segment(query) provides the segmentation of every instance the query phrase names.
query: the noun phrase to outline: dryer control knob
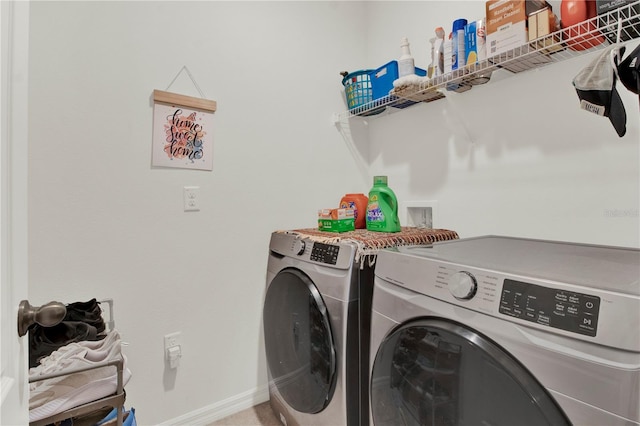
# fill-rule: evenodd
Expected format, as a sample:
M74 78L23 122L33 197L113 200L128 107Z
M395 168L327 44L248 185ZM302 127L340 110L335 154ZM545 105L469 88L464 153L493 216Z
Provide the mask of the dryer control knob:
M470 273L465 271L461 271L453 274L448 281L448 288L452 295L458 299L466 300L470 299L476 294L477 284L475 277Z
M301 255L305 252L306 245L304 241L300 239L296 239L294 242L293 248L293 252L297 255Z

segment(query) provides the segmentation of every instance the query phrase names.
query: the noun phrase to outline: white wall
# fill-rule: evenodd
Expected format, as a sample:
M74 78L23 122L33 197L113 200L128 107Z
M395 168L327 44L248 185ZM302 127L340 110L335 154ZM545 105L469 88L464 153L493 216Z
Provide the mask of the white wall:
M496 234L636 247L640 246L640 143L638 97L617 84L627 111L627 134L619 139L608 119L582 111L572 82L575 75L595 57L593 53L515 75L503 70L495 72L490 82L461 94L449 92L447 98L381 117L368 119L368 151L371 175L386 174L400 201L437 200L438 218L434 226L455 229L462 238L486 234ZM401 36L408 36L417 67L426 68L430 61L430 43L437 25L449 29L453 20L462 17L472 20L484 16L484 2L479 1L369 2L368 68L376 68L399 55Z
M316 209L335 205L345 192L367 192L374 174L386 174L400 201L438 199L438 226L456 230L463 237L492 233L639 247L639 140L637 98L623 93L629 119L626 138L618 139L608 121L581 111L570 81L589 58L580 58L507 79L497 73L489 84L435 103L414 106L402 112L365 121L355 117L341 134L330 122L331 113L345 110L338 71L374 68L398 56L400 36L408 35L418 67L427 65L428 40L436 26L447 26L455 17L482 17L483 2L63 2L33 2L31 7L29 176L30 292L32 303L114 297L117 326L130 345L125 350L134 376L127 388L127 404L136 406L140 424L154 424L194 413L218 413L225 403L243 395L264 397L266 375L261 333L261 313L269 233L276 229L314 226ZM151 169L151 91L165 88L184 64L188 66L206 95L217 101L213 172ZM183 331L184 359L176 373L166 369L162 356L163 334ZM199 184L204 199L200 213L182 212L182 186ZM180 78L170 90L198 97L188 78ZM607 211L631 211L626 217L607 217Z
M353 2L31 2L29 180L29 245L30 300L35 306L55 299L67 302L114 297L117 327L129 345L125 350L133 377L127 388L127 406L134 405L140 425L156 424L199 410L212 411L241 394L266 398L266 374L261 331L261 317L269 236L273 230L316 226L317 208L336 206L344 193L368 190L369 182L331 121L332 113L344 109L340 71L356 69L365 60L364 4ZM152 107L150 101L154 89L164 90L185 64L207 97L216 100L213 172L151 168ZM178 372L167 370L163 357L163 335L181 330L184 354ZM201 186L202 204L200 213L183 213L182 188L186 185ZM171 92L200 96L184 73L171 88Z

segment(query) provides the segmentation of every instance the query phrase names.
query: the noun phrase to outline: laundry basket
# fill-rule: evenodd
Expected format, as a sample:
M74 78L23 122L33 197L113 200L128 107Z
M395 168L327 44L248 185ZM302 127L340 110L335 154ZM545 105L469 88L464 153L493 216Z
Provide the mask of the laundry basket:
M373 100L372 95L372 89L371 74L374 70L367 69L369 70L361 70L349 73L343 78L342 83L345 89L345 93L348 109L353 110L359 115L370 115L377 114L383 111L385 108L377 108L371 111L360 107L362 107Z
M345 88L345 93L347 101L347 105L350 110L361 106L372 100L372 88L370 74L371 70L360 70L348 74L343 78L342 83Z

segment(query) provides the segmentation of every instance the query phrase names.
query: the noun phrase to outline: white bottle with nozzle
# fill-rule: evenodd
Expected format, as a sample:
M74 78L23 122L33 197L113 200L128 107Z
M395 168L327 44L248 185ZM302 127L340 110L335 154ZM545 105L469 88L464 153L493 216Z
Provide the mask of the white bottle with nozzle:
M398 74L399 78L409 75L415 74L415 69L414 58L411 56L408 39L404 36L401 40L401 55L398 61Z
M435 44L435 58L434 62L435 68L434 76L442 75L445 73L444 60L444 39L445 33L443 27L437 27L435 30L436 35Z

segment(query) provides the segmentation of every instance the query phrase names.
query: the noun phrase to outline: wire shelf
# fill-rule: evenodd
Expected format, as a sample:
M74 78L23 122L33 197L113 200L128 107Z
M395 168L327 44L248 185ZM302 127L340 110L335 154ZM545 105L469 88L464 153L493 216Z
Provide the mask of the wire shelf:
M625 42L640 38L640 0L638 0L606 13L531 41L526 44L457 70L433 78L423 77L412 78L410 82L394 88L388 95L341 113L335 115L334 120L339 121L355 116L374 116L393 106L409 101L418 102L431 102L445 97L445 91L463 92L469 90L475 85L488 82L492 72L501 69L516 73L539 68L599 50L618 41Z

